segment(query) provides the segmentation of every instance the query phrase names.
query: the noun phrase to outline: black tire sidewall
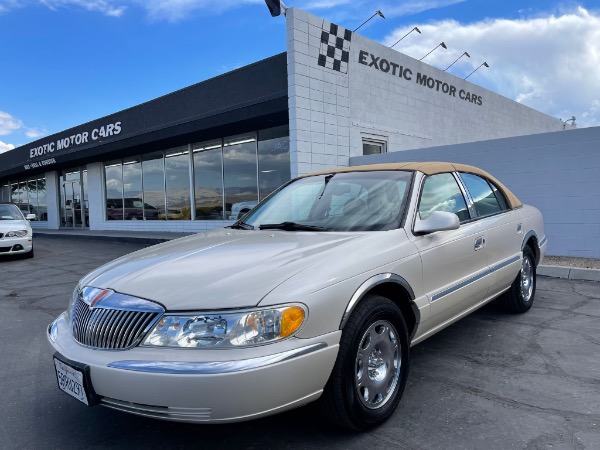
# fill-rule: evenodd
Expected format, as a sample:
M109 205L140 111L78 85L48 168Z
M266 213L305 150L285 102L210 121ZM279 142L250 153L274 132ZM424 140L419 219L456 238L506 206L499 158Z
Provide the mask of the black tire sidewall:
M520 279L521 275L520 271L518 278L517 277L518 282L515 287L517 291L516 294L523 307L524 308L529 309L533 303L535 296L536 289L537 285L537 280L536 265L535 256L533 252L530 247L526 246L523 251L523 259L528 258L531 265L533 276L532 280L533 286L532 292L530 297L528 301L523 298L520 287L521 280Z
M408 372L409 354L407 328L399 308L385 297L371 296L368 300L376 302L372 308L354 311L361 314L358 328L347 329L344 338L348 339L349 345L341 360L344 381L342 393L349 417L353 424L360 429L367 429L382 423L394 412L402 395L406 383ZM363 335L371 325L380 320L386 320L395 326L401 348L401 365L400 376L393 395L383 407L374 410L366 408L359 399L355 384L355 373L356 355Z

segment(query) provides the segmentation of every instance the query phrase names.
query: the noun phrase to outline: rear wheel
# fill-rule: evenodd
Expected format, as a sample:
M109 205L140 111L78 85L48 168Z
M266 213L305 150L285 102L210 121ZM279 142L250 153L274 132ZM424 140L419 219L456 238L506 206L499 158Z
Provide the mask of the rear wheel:
M513 313L523 313L529 310L533 304L536 287L536 267L535 256L532 250L529 246L525 246L523 250L523 258L521 268L517 276L513 282L509 290L502 296L502 300L506 309Z
M368 295L356 306L344 328L337 359L320 401L321 409L325 417L346 428L361 430L368 429L381 424L390 417L396 408L402 395L408 375L409 349L407 328L399 308L387 298L375 295Z

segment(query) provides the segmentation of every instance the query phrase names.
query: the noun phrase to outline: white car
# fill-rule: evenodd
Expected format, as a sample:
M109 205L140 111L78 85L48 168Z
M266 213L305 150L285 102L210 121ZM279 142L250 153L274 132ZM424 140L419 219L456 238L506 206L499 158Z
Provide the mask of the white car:
M318 400L327 418L347 428L367 429L383 422L394 412L407 382L410 348L499 296L510 311L522 314L531 307L535 295L536 267L544 256L547 243L540 211L522 203L494 177L474 167L449 163L409 163L344 168L300 177L283 186L231 227L183 238L148 248L113 261L85 276L74 290L70 306L47 328L60 389L87 405L99 404L129 413L175 421L216 423L246 420L277 413Z
M31 258L34 256L32 237L32 229L29 220L35 220L35 214L28 214L24 216L21 211L15 204L9 203L0 203L0 256L21 254Z

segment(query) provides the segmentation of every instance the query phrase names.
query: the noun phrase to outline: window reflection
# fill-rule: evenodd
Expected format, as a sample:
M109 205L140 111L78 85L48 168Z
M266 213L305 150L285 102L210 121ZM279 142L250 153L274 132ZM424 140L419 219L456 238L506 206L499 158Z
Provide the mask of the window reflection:
M106 195L106 214L107 220L123 220L123 201L122 203L123 190L122 165L120 161L114 161L106 164L105 169Z
M164 166L163 152L156 152L143 156L142 166L143 180L144 204L144 220L152 220L165 219L165 217L159 217L159 213L165 210L165 195Z
M198 220L229 220L241 217L258 203L259 197L263 198L290 179L289 133L287 125L244 135L196 143L191 146L192 156L188 145L121 160L105 163L105 173L107 208L107 220L190 220L193 216ZM194 197L190 194L193 185ZM190 183L190 172L194 177Z
M229 138L224 141L223 156L224 178L225 206L225 218L235 220L241 217L258 203L257 174L257 142L254 134Z
M284 126L266 130L259 131L258 151L259 183L259 191L261 200L283 184L290 180L291 176L290 169L289 134L288 127Z
M0 198L2 201L3 202L10 202L11 199L10 194L10 188L8 184L3 184L0 190Z
M123 160L123 196L124 216L125 220L143 220L143 204L142 181L142 166L140 158L131 158Z
M197 220L223 220L223 205L222 152L221 139L216 141L194 144L192 148L193 152L195 192L195 212Z
M38 216L37 220L42 221L47 221L48 219L47 211L46 188L46 181L45 177L43 178L38 178L37 180Z

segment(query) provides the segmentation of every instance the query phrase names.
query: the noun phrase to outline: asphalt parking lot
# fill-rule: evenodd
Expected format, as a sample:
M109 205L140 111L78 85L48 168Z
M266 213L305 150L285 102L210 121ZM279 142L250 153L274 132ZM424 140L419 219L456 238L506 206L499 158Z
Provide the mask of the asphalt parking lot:
M503 449L516 448L539 449L600 449L600 283L539 277L535 305L526 315L507 315L498 305L490 304L412 349L410 374L404 396L394 416L382 426L368 433L349 433L325 422L311 406L257 421L227 425L195 425L163 422L134 416L100 407L88 408L58 390L52 362L52 353L46 339L46 326L66 307L75 284L88 271L109 260L144 247L138 244L62 238L37 237L35 241L35 259L0 259L0 375L2 390L0 397L0 448L21 449L53 448L60 449L105 447L118 448L308 448Z

